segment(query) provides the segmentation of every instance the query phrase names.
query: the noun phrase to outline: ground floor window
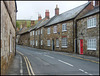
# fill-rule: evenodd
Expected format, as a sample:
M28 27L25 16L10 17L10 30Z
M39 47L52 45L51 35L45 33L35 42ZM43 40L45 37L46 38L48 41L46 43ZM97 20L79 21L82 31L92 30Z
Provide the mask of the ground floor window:
M41 40L41 45L43 45L43 40Z
M62 47L67 47L67 38L65 37L63 38L62 39Z
M56 39L56 47L59 47L59 39Z
M33 46L34 44L34 39L33 41Z
M38 43L36 39L36 47Z
M87 50L96 50L96 39L95 38L93 39L88 39L87 42Z
M32 39L30 42L30 45L32 45Z
M50 40L47 40L47 46L50 46Z

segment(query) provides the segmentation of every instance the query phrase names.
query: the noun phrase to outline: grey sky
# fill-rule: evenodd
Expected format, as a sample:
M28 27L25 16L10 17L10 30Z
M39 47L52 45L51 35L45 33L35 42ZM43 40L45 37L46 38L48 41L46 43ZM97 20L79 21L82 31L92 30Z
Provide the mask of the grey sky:
M17 16L17 20L21 19L19 20L23 19L26 20L24 19L33 20L37 20L38 18L38 13L41 14L42 18L46 17L45 16L45 10L48 9L50 13L50 18L55 15L55 11L56 3L58 5L59 9L59 14L63 13L64 12L74 8L87 2L88 1L17 1L17 11L18 9Z

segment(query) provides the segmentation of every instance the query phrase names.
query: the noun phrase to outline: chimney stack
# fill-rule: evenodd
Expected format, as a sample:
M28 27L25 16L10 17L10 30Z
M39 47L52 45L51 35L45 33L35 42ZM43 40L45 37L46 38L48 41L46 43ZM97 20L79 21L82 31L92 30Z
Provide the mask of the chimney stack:
M59 9L57 4L55 10L55 15L59 15Z
M49 10L46 10L45 14L45 18L49 19Z
M38 14L38 20L39 22L42 18L40 14Z
M98 0L96 1L95 2L95 6L100 6L100 1Z

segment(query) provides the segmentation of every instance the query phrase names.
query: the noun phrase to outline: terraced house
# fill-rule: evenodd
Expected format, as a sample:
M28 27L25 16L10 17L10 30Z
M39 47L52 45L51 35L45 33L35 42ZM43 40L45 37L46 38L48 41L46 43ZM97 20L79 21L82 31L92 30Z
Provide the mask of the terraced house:
M45 39L46 37L45 42L46 44L45 49L54 50L60 51L73 52L77 53L76 48L76 35L75 37L76 33L75 35L76 29L76 19L77 19L82 16L86 13L93 9L93 7L92 2L87 2L89 3L86 3L73 9L72 9L61 14L55 15L49 23L45 25ZM57 6L56 8L58 8Z
M1 29L0 28L1 34L0 42L1 52L1 56L0 54L1 58L0 56L1 60L0 58L1 62L1 64L0 67L1 65L0 71L1 75L4 75L6 72L14 57L16 53L16 48L15 50L16 44L15 46L16 32L16 18L17 6L16 1L3 1L5 0L1 1L1 27L0 25Z
M46 10L45 14L45 18L42 19L41 15L38 16L38 22L34 28L30 29L30 44L31 42L30 46L37 48L39 48L43 49L44 47L44 27L43 26L50 20L49 17L49 10ZM32 34L33 32L33 36Z
M98 22L100 22L99 18L100 20L99 16L100 18L99 13L100 13L99 6L100 6L99 1L95 3L94 8L94 9L84 15L79 19L77 21L77 51L81 54L83 54L95 56L99 57L99 34L100 30L99 29L100 23Z

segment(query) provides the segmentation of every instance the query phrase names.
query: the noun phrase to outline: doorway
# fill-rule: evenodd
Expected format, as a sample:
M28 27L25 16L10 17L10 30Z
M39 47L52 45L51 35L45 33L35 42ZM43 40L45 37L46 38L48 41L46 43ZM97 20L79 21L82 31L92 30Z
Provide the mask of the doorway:
M80 39L79 42L79 53L82 54L83 54L83 39Z
M52 51L54 51L54 39L52 39Z

